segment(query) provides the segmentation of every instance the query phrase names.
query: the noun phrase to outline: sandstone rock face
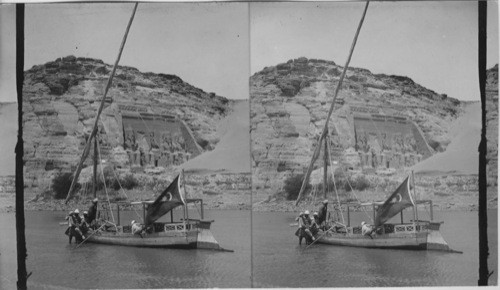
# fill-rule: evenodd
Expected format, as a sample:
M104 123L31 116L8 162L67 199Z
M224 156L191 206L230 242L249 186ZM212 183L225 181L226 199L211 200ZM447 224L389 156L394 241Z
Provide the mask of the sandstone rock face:
M365 69L357 68L349 68L337 99L335 109L329 124L331 138L333 145L330 149L331 154L337 162L349 163L349 166L368 166L401 168L408 167L438 151L444 151L449 141L446 134L450 125L462 112L459 101L420 86L407 77L381 74L376 75ZM255 190L266 188L277 191L282 188L284 179L291 175L303 173L308 165L313 151L325 122L330 105L343 68L333 62L302 57L279 64L274 67L267 67L250 78L252 160L253 164L253 185ZM364 146L370 150L365 153L362 149L361 134L366 134ZM317 163L316 168L323 166Z
M486 129L487 145L488 175L493 182L496 182L498 174L498 103L498 63L492 69L487 70L486 91Z
M121 168L128 168L132 165L130 161L135 157L125 137L130 137L125 133L124 114L134 113L145 129L134 129L134 136L142 136L141 140L135 140L138 146L135 150L139 156L135 161L142 165L157 166L161 151L169 150L163 165L173 166L190 158L194 151L198 154L204 151L213 149L218 141L216 130L218 122L224 118L232 105L232 101L212 93L208 93L185 82L175 75L143 73L134 68L121 66L117 70L99 124L99 144L101 157ZM94 122L112 66L95 59L69 56L41 65L35 66L25 72L25 82L23 90L23 118L25 162L25 185L34 187L47 186L54 175L61 171L70 172L75 169ZM155 132L152 119L169 118L181 136L174 140L171 134L166 137L167 124L162 132ZM150 144L154 141L167 142L169 146L162 144ZM92 152L85 164L91 165ZM151 151L145 151L143 147Z

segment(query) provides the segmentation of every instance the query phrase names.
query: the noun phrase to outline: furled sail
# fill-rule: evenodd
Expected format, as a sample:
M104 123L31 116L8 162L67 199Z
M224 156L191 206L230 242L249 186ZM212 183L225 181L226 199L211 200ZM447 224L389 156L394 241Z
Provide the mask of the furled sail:
M376 227L381 225L404 209L411 206L416 206L411 196L410 191L410 187L409 176L403 182L387 200L378 209L376 214L375 223Z
M180 181L181 179L179 174L174 180L157 198L152 204L147 207L146 217L145 224L148 225L152 223L173 209L181 205L185 205L186 204L184 196L185 196L184 188Z

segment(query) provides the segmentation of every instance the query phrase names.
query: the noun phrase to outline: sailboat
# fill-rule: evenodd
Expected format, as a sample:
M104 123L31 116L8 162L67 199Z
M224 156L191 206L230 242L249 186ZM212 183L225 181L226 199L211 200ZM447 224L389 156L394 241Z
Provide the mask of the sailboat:
M389 197L384 202L352 203L339 203L339 206L345 206L347 213L347 223L343 224L335 220L326 231L320 231L317 237L317 243L345 246L372 248L426 250L453 251L444 239L439 231L440 225L443 223L433 221L432 200L414 200L410 184L413 175L409 175ZM351 226L350 212L352 208L359 208L361 207L373 209L373 216L374 224L370 226L366 225L370 230L368 234L364 233L361 225L355 226ZM427 204L430 209L430 220L419 220L418 215L417 206L426 206ZM405 222L403 218L403 210L409 207L413 207L413 219L409 221ZM398 214L402 215L400 223L387 223L390 219Z
M97 230L91 232L86 241L92 243L127 246L144 247L183 248L193 249L198 248L219 250L223 250L213 236L210 230L210 227L213 220L204 220L203 199L190 199L186 198L183 182L183 176L181 172L174 180L155 200L151 200L132 202L119 202L115 203L117 212L117 224L107 221ZM144 223L141 225L143 229L140 234L133 234L131 225L120 225L120 207L129 207L132 206L142 206ZM189 217L189 213L188 204L200 205L200 219L194 219ZM174 220L173 210L181 206L183 212L181 220ZM160 218L168 214L170 212L170 221L164 222L158 222Z
M232 251L221 248L210 231L212 220L205 220L203 216L203 201L199 199L188 199L185 195L184 179L182 173L154 200L150 200L134 202L115 202L118 220L116 223L112 213L112 206L108 198L107 202L108 208L104 212L111 215L112 221L105 219L100 222L97 229L89 231L80 245L85 242L125 246L146 247L198 248ZM107 94L110 88L133 20L139 3L135 3L134 8L125 32L116 61L107 82L91 133L88 138L79 163L74 174L72 182L66 198L66 203L72 198L73 192L85 160L89 154L92 142L94 143L93 177L94 183L94 199L96 195L96 187L98 144L97 136L99 119L107 99ZM120 208L133 206L142 206L143 214L142 231L138 234L132 233L132 225L120 225ZM200 219L189 219L188 204L199 205L201 210ZM174 221L173 209L181 206L183 210L182 220ZM171 222L159 222L158 220L170 212Z
M439 232L440 223L432 221L432 201L424 200L415 202L412 196L410 188L410 175L400 185L388 198L385 202L353 203L346 203L342 204L337 193L338 209L343 219L342 207L346 207L347 215L347 224L334 221L327 222L327 228L316 235L314 242L333 245L372 248L389 248L423 250L437 250L452 251ZM322 130L320 134L295 204L298 205L303 196L308 184L315 162L320 156L321 150L324 146L323 181L323 188L325 198L327 194L328 165L333 166L330 154L331 150L329 141L330 137L329 122L335 106L337 97L344 79L370 2L367 1L350 49L348 57L341 74ZM371 207L374 215L374 225L370 227L369 235L365 235L362 226L350 226L350 209L354 207ZM430 204L431 217L429 221L418 220L416 206ZM413 207L414 213L414 219L405 223L403 219L402 211L408 207ZM401 212L401 222L396 224L386 222L392 217Z

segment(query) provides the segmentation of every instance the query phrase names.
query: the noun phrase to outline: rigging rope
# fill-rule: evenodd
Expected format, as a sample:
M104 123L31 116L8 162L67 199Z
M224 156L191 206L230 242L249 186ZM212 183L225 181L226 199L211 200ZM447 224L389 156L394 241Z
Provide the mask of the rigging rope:
M104 187L108 203L109 209L113 222L114 223L116 224L111 206L111 205L107 189L106 184L106 182L104 174L104 169L102 163L102 156L100 152L100 149L99 142L95 142L97 143L97 148L98 154L99 164L101 168L101 173ZM97 136L96 137L97 139ZM115 226L116 228L116 225Z
M340 200L336 186L334 175L333 166L332 168L333 162L332 164L331 156L330 151L331 153L330 142L327 141L330 140L331 140L330 133L331 132L329 132L327 139L325 141L327 145L327 151L329 151L324 153L328 155L328 157L330 164L331 169L332 167L331 174L336 196L338 204L339 210L341 214L342 220L342 222L345 226L344 214L343 216Z
M107 94L111 86L112 82L114 76L125 45L128 34L136 12L138 6L138 2L136 2L131 16L121 43L118 55L116 59L112 70L107 82L103 96L96 117L91 134L88 139L76 170L65 201L66 205L68 203L71 197L73 189L76 184L84 162L89 153L90 149L91 142L97 133L98 127L98 121L104 107L105 102Z
M357 201L361 204L361 202L358 198L354 192L354 190L349 180L348 175L347 177L343 169L341 168L342 173L346 179L347 182L351 190L351 192ZM328 153L330 164L333 164L331 158L331 153L330 155L331 149L331 144L328 142L327 141L327 145L329 153ZM372 221L372 223L374 222L372 217L368 214L364 207L361 207L363 212L365 213L368 218L368 219ZM328 137L329 141L331 141L332 139L331 131L329 129L328 133ZM334 175L333 170L332 168L332 179L334 179ZM338 198L338 194L336 191L337 195L337 200Z
M122 186L116 173L114 169L114 165L113 167L112 165L111 170L112 171L116 181L117 181L123 194L124 194L128 201L129 200L130 200L128 196ZM139 214L134 206L132 206L132 207L134 211L138 217L139 219L143 220L144 218L143 216L139 215ZM101 119L101 123L102 123L104 127L104 124L102 120ZM143 222L144 224L144 221Z
M121 190L127 199L128 200L130 200L122 186L116 173L113 168L114 167L111 167L116 181L117 181L119 185ZM143 216L139 215L135 207L132 207L134 211L138 217L138 218L142 220L144 219ZM143 223L145 222L144 220Z
M352 194L358 202L359 203L361 204L362 203L356 195L352 186L349 180L349 177L343 172L344 177L345 177L348 184L351 189L351 192ZM362 210L368 218L372 223L374 222L373 218L369 215L365 208L362 206L361 208Z
M150 134L152 132L149 127L148 127L141 114L140 113L139 111L138 113L140 118L142 122L146 128L148 134ZM151 146L151 144L147 144L150 146Z
M325 125L321 134L319 138L310 163L307 171L304 177L304 179L295 204L297 206L301 199L307 185L309 181L309 179L315 159L319 154L322 138L326 137L326 131L328 128L327 126L334 109L336 100L339 92L342 86L342 83L346 74L352 56L362 25L364 21L369 4L369 1L367 1L361 18L356 31L353 41L351 45L350 51L338 83L335 92L334 97L326 118Z
M319 185L315 184L314 183L312 191L312 195L311 205L312 207L315 203L317 195L317 190L318 186Z
M376 123L373 119L373 117L370 113L370 121L374 126L376 130L377 133L377 137L381 138L382 137L382 133L381 131L376 124ZM380 147L380 144L379 145Z

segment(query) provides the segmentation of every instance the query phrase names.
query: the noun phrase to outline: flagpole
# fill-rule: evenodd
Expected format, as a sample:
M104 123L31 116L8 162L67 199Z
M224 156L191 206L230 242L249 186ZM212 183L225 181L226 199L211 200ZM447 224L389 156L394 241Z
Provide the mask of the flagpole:
M415 189L414 173L412 169L411 174L411 176L413 188L413 196L415 200L413 208L414 210L414 223L418 222L417 204L416 200ZM410 190L410 195L412 194Z

